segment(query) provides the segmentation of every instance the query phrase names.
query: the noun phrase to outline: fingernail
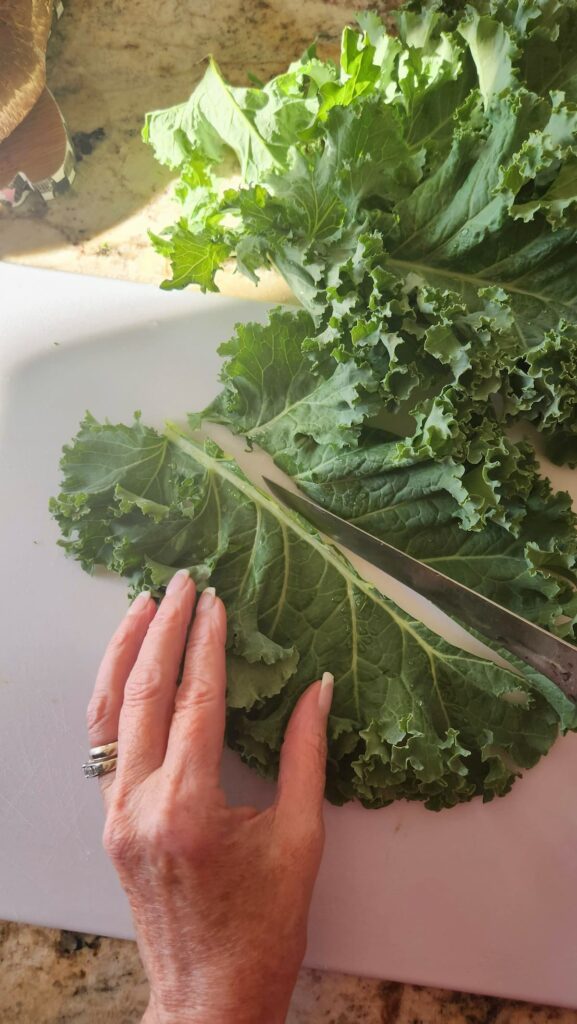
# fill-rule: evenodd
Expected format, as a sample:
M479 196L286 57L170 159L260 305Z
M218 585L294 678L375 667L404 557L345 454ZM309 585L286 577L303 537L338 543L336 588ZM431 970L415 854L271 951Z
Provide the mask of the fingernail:
M334 687L334 676L328 672L324 672L322 678L319 693L319 708L323 715L327 717L329 715L332 703Z
M133 615L141 611L148 603L151 597L151 593L147 590L144 590L139 593L130 606L127 613L129 615Z
M190 575L187 569L182 569L177 571L168 584L166 590L166 594L173 594L183 590L187 582L190 578Z
M199 607L207 610L213 607L216 597L216 591L214 587L207 587L202 593L199 602Z

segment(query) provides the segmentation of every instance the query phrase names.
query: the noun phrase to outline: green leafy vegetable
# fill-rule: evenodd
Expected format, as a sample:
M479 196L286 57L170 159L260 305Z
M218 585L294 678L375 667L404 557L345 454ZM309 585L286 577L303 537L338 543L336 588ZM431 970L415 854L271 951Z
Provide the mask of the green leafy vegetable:
M569 496L555 493L539 474L533 447L508 429L516 421L528 421L542 433L551 457L577 465L577 0L477 0L470 4L429 0L422 7L412 1L396 14L397 32L391 35L373 12L359 16L360 30L344 29L340 65L318 59L314 47L268 84L230 87L213 60L187 103L148 115L143 134L161 161L179 171L177 222L151 241L171 263L172 277L163 287L215 289L215 273L227 259L254 281L261 266L277 268L305 309L293 314L274 310L266 327L245 323L223 347L222 393L204 413L191 415L191 427L212 418L264 449L315 500L554 632L575 638L577 618L577 533ZM371 807L405 796L438 810L482 794L485 800L507 792L516 774L547 752L558 731L577 728L576 709L552 683L501 651L508 669L456 649L416 622L362 580L335 548L253 486L223 452L169 426L162 435L136 421L132 426L100 424L88 416L62 460L63 491L52 503L66 549L89 570L99 564L159 593L177 568L187 567L199 585L215 584L229 609L228 742L262 774L275 774L284 726L301 691L327 667L336 675L335 701L329 725L329 796L338 803L355 797ZM242 180L230 188L231 157Z
M100 424L88 416L63 458L63 492L51 507L63 531L65 547L88 568L101 563L131 579L133 587L162 587L178 567L187 567L200 583L211 581L225 600L229 616L229 744L264 775L274 774L286 721L301 691L329 665L336 675L335 698L329 728L329 794L336 803L355 797L375 808L400 797L422 800L433 810L451 806L480 793L487 799L507 792L520 768L532 766L554 741L560 721L565 728L574 722L574 707L551 682L533 673L517 676L518 663L512 658L509 670L453 647L396 607L361 578L335 548L324 543L311 527L260 492L212 442L200 445L171 426L161 436L136 421L131 427Z
M195 232L210 259L219 244L225 258L236 255L238 269L255 279L259 266L276 266L315 321L313 346L372 369L386 409L412 415L415 433L407 437L406 451L415 455L503 465L502 476L518 454L502 442L502 425L519 416L531 421L546 434L550 455L574 463L577 459L575 347L576 343L577 205L577 0L479 0L472 5L409 4L396 15L398 35L389 35L374 13L360 16L361 31L345 29L340 66L316 58L313 50L260 90L229 89L245 116L222 124L221 84L216 92L214 65L187 104L148 116L146 135L160 157L183 170L179 194L188 214L157 243L171 257L175 284L207 283L182 241ZM186 183L187 162L171 157L183 135L207 182L202 192ZM221 190L218 170L225 148L237 155L242 177L240 188ZM246 120L264 148L253 145L247 159ZM204 118L216 134L205 141ZM294 110L300 115L280 118L280 109Z
M228 358L222 372L224 390L203 415L224 424L266 450L309 496L330 510L539 624L572 636L577 614L577 523L568 494L552 494L549 484L538 476L537 464L527 445L517 446L522 463L508 480L487 482L487 491L507 509L507 521L518 524L514 534L481 510L471 495L483 494L476 467L451 460L401 459L402 439L365 426L375 408L375 395L362 398L367 382L353 362L325 364L324 374L313 373L305 341L313 325L309 315L273 311L268 324L237 325L236 335L219 349Z

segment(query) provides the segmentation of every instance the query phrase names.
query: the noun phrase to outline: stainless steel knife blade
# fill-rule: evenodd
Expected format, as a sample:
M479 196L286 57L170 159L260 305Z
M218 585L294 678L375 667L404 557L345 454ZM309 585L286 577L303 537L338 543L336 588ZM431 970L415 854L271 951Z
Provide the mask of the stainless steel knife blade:
M572 700L577 701L577 647L553 635L549 632L394 547L320 506L302 494L297 494L264 477L265 482L274 495L290 508L300 514L324 534L362 557L431 601L443 610L505 648L554 682Z

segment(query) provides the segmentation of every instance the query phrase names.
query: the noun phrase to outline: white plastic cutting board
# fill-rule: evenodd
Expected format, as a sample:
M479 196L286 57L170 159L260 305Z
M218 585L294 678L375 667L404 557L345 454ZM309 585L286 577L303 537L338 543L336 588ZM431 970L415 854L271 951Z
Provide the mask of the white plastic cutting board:
M84 714L102 649L126 606L124 584L104 575L91 579L56 546L57 529L47 513L47 498L58 491L60 447L74 434L86 407L97 417L124 420L138 407L152 425L203 406L217 391L217 343L229 337L236 320L266 319L266 307L219 297L165 293L150 287L0 265L0 566L2 585L0 638L0 917L118 936L133 936L128 905L100 846L102 815L97 785L84 780L79 767L86 754ZM307 963L336 970L577 1007L577 736L559 741L550 756L518 782L510 796L486 806L477 801L438 815L403 803L380 811L327 807L327 847L314 898ZM272 791L227 751L224 768L226 787L234 798L267 801ZM381 587L455 639L463 634L436 610L374 570L362 567ZM252 477L269 462L242 452L242 444L235 446ZM554 483L568 488L572 474L556 471Z

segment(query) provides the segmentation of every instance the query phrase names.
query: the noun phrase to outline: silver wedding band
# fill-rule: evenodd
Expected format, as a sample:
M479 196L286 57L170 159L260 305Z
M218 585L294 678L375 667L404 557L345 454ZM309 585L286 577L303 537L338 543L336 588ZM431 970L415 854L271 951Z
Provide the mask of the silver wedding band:
M90 778L99 777L115 770L117 765L117 761L118 745L117 740L109 743L90 748L89 755L89 761L83 764L82 767L85 777Z

